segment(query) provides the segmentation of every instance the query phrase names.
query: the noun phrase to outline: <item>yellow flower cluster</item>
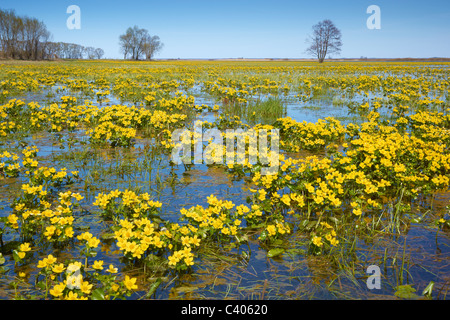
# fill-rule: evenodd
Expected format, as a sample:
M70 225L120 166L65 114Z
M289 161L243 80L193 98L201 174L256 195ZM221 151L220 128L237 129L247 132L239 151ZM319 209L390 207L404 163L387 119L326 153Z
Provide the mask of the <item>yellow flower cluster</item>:
M51 204L45 200L47 193L41 186L35 187L31 187L26 184L23 187L25 193L30 194L39 193L40 205L43 208L34 208L33 204L21 202L14 207L15 213L11 215L16 221L19 216L22 224L21 231L23 235L36 233L40 231L43 238L51 242L63 242L70 239L74 236L73 224L74 220L73 213L73 208L78 204L71 201L74 200L78 202L84 198L78 193L74 193L70 191L59 193L58 201L53 205L54 209Z
M162 206L161 202L151 200L150 195L147 193L137 194L130 190L121 191L117 189L107 193L102 193L98 194L93 205L102 209L102 215L113 219L117 221L121 215L126 218L148 217L153 214L157 214L158 210Z
M303 121L304 122L298 122L289 117L284 118L280 118L275 125L275 127L279 128L281 136L280 147L289 152L298 152L303 149L308 150L315 150L323 148L328 144L332 142L338 142L342 140L346 132L346 128L340 124L339 120L329 117L325 118L324 120L320 119L315 123Z
M74 261L66 263L59 263L57 258L51 254L39 261L37 267L41 270L37 276L46 278L45 285L50 295L53 299L64 300L92 300L116 298L121 298L138 289L137 283L137 278L133 278L127 275L120 282L115 275L118 271L111 263L108 269L104 270L103 264L103 260L95 260L91 269L84 266L78 261ZM107 272L103 275L101 271Z
M147 218L140 218L132 220L123 219L119 221L120 229L115 232L115 237L117 241L117 245L123 253L125 257L132 259L134 258L141 259L141 257L145 256L147 252L160 249L167 247L169 239L172 239L172 233L166 229L162 230L156 230L157 226Z
M201 229L209 230L211 236L215 234L230 235L234 236L238 232L242 217L245 211L243 207L234 211L231 211L236 205L230 201L217 199L214 195L210 195L207 199L209 206L206 208L201 207L203 206L198 205L189 209L182 208L180 211L181 215L188 219L191 224Z

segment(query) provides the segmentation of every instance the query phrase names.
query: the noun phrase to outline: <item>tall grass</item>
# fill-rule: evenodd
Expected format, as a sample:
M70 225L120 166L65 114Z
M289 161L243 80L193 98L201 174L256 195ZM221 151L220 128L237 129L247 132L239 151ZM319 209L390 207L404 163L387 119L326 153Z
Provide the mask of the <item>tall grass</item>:
M224 105L223 109L224 113L236 115L245 120L250 124L261 123L271 123L275 121L279 118L285 116L286 112L286 105L282 99L278 97L269 96L268 98L263 100L259 99L253 100L244 105L240 104L234 104Z

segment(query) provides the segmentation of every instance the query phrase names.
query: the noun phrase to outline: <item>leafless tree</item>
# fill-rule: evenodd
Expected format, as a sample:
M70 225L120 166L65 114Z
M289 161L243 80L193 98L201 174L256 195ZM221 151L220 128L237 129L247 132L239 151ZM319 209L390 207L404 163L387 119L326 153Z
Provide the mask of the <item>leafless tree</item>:
M132 49L132 32L131 28L128 28L126 33L122 35L120 35L119 39L119 43L121 51L124 55L124 59L126 59L128 55L132 52L131 47Z
M36 20L38 19L25 17L22 20L23 25L21 29L21 39L22 47L21 54L23 59L29 59L37 60L42 58L41 53L42 55L42 47L46 45L42 43L45 43L49 38L50 34L43 22Z
M21 30L23 26L22 20L16 16L14 10L0 10L0 36L2 45L2 49L5 56L11 58L19 58L19 53L18 47L20 36Z
M119 43L121 51L124 55L124 60L131 54L131 59L135 60L139 60L143 54L147 59L151 59L152 56L162 48L163 45L160 40L158 36L150 36L147 29L141 29L137 26L129 27L124 34L119 36Z
M104 54L104 50L100 48L96 48L98 49L95 49L95 55L97 59L101 59L102 58Z
M59 57L60 57L59 51L60 45L59 47L59 43L53 42L47 42L47 43L44 49L45 50L45 54L43 56L48 58L49 59L53 59Z
M96 48L92 47L86 47L84 51L85 51L86 55L86 58L89 59L94 59L96 57L96 53L95 52Z
M81 59L85 56L90 59L99 58L104 54L103 49L90 47L86 48L77 44L60 42L56 43L51 42L51 34L47 29L43 22L31 17L23 16L17 16L13 10L0 10L0 47L2 55L6 58L34 60L47 59L52 59L56 57L71 59Z
M313 33L309 37L306 42L310 44L306 51L307 54L314 56L319 60L319 63L322 63L325 59L325 58L331 54L339 54L341 50L342 43L341 38L341 31L336 27L332 21L327 19L322 21L318 23L312 27Z
M5 57L16 59L32 59L36 60L44 58L46 42L50 39L51 35L43 22L34 18L17 16L13 10L0 10L0 41L3 53Z
M164 45L160 40L159 36L151 36L149 35L145 44L144 49L145 54L147 60L151 60L154 56L157 53L161 51Z

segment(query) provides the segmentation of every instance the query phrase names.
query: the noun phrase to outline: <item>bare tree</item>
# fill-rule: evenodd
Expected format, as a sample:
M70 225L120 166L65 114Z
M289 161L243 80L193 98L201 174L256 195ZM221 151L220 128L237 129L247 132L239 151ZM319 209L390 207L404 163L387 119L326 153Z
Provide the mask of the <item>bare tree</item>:
M95 55L97 59L101 59L102 58L104 54L104 50L100 48L96 48L98 49L95 49Z
M97 50L93 47L86 47L85 50L86 55L87 59L94 59L96 57L95 50Z
M161 51L164 45L163 44L160 40L159 36L151 36L149 35L146 42L144 49L145 54L147 60L151 60L154 56L157 53Z
M49 59L53 59L61 56L59 51L60 47L59 43L53 42L47 42L46 46L43 49L45 50L45 54L43 54L43 56L48 58Z
M84 47L80 45L72 43L71 42L68 46L69 50L69 54L68 58L71 59L82 59L83 57L83 55Z
M45 59L52 58L52 54L49 50L50 45L50 41L52 37L52 35L49 31L45 30L45 32L43 32L41 36L40 41L38 41L36 49L36 59Z
M25 50L23 50L25 60L26 59L32 59L37 60L44 57L40 56L40 49L48 39L50 35L43 22L39 21L34 18L27 18L23 20L23 41L25 45Z
M22 19L16 16L14 10L0 10L0 34L3 52L6 57L15 58L19 58L19 52L18 48L20 39L21 31L23 24Z
M126 59L128 55L129 54L133 51L131 50L132 46L132 37L133 37L131 28L128 28L125 34L119 36L119 43L121 51L124 55L124 59Z
M44 23L36 19L25 16L17 16L13 10L0 10L0 47L2 55L6 58L34 60L52 58L81 59L85 56L89 59L100 58L104 53L102 49L90 47L86 48L78 44L58 42L56 43L50 42L51 34L47 29Z
M124 34L119 36L119 43L121 51L124 55L124 60L131 54L131 59L135 60L139 60L143 54L147 59L151 59L155 53L162 49L162 44L158 36L149 36L148 30L144 29L134 26L133 28L129 27Z
M33 59L35 60L44 58L45 51L44 49L51 36L44 23L34 18L16 16L15 12L12 10L5 11L0 9L0 42L4 56L15 59Z
M307 41L310 45L305 52L311 55L317 57L317 58L321 64L329 54L336 54L340 53L342 44L341 37L341 31L334 25L332 21L327 19L322 21L318 23L312 27L313 31L312 35L310 35Z

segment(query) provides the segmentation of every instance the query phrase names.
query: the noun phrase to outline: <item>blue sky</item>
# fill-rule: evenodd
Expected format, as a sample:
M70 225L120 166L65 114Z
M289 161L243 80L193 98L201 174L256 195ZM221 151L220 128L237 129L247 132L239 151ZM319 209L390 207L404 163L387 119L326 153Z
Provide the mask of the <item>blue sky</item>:
M310 33L312 25L324 19L331 19L342 32L343 48L339 58L358 58L362 56L378 58L421 57L450 57L450 0L407 1L403 0L351 0L347 1L327 0L318 1L288 0L267 1L263 0L194 1L184 0L151 1L57 0L28 1L16 0L0 0L0 9L14 9L18 15L27 15L43 21L53 36L53 41L71 42L104 49L106 58L121 58L118 42L119 35L124 33L127 28L134 25L147 29L150 34L159 36L164 44L163 50L156 58L179 58L184 59L203 58L307 58L305 40ZM369 5L378 5L381 10L381 30L369 30L365 23L370 15L366 11ZM81 30L67 29L66 22L70 15L66 12L68 5L79 5L81 12Z

